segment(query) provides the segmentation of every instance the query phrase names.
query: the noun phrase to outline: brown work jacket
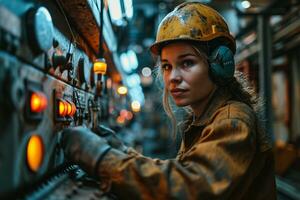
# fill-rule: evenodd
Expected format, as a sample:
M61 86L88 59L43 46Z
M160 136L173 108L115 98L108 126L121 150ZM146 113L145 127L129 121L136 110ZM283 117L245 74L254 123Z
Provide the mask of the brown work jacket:
M97 172L102 181L102 187L111 191L121 199L155 199L159 200L168 199L198 199L202 200L225 199L233 200L240 199L258 200L262 199L269 200L276 199L276 195L274 175L273 156L271 149L271 143L268 137L258 127L256 115L250 107L243 103L232 100L230 96L221 91L216 91L210 101L206 109L201 117L193 121L189 120L184 124L189 124L183 133L183 138L180 150L176 159L163 160L146 157L132 150L126 154L116 150L109 151L101 162Z

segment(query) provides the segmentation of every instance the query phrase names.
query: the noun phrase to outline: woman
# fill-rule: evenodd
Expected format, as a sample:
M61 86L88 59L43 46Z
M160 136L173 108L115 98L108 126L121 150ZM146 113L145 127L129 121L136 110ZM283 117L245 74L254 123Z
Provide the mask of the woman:
M150 48L153 54L159 57L161 70L164 83L164 107L176 128L176 120L170 106L170 100L178 106L187 108L191 113L190 117L184 124L181 147L176 159L161 160L145 157L136 152L121 145L112 147L102 138L83 128L68 129L64 131L62 144L66 156L79 165L92 175L97 176L106 187L104 189L111 191L120 198L147 199L276 199L271 143L259 126L259 121L254 110L255 101L252 100L250 95L233 76L234 70L234 64L233 55L235 51L235 43L224 20L216 11L211 8L196 2L182 3L163 19L158 29L156 42Z

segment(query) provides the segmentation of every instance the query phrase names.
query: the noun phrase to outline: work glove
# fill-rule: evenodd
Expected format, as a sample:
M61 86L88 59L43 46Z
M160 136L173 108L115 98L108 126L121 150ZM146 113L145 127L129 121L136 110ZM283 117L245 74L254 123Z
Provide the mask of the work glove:
M93 129L93 133L94 132L98 135L105 138L106 139L108 144L112 147L121 151L125 153L127 152L128 148L117 135L115 131L111 129L110 128L103 125L98 125Z
M97 175L96 171L99 164L107 152L110 151L111 147L104 138L98 136L94 133L88 129L83 127L76 127L72 128L68 128L62 131L61 142L61 147L63 148L64 154L72 163L77 164L88 173L92 175Z

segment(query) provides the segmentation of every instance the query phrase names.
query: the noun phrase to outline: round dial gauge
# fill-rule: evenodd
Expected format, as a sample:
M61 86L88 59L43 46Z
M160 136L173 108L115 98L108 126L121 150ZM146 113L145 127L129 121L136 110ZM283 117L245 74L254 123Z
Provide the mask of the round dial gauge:
M38 8L34 8L29 10L28 13L27 24L28 22L28 28L27 32L29 41L32 48L36 53L46 52L47 51L52 47L54 35L54 29L52 19L50 14L48 10L44 7L40 7Z

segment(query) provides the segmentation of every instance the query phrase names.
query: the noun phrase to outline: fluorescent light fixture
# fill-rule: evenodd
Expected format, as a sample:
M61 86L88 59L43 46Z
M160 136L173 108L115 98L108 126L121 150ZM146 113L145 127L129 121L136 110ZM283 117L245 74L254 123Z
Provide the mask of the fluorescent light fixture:
M246 9L250 8L251 4L249 1L245 0L241 2L241 6L245 9Z
M136 54L133 50L128 50L127 54L129 61L131 69L134 70L138 67L138 62Z
M111 17L114 22L118 22L118 21L122 20L122 12L121 7L120 0L109 0L108 5Z
M128 19L131 19L133 15L133 11L132 0L124 0L125 10L126 15Z

